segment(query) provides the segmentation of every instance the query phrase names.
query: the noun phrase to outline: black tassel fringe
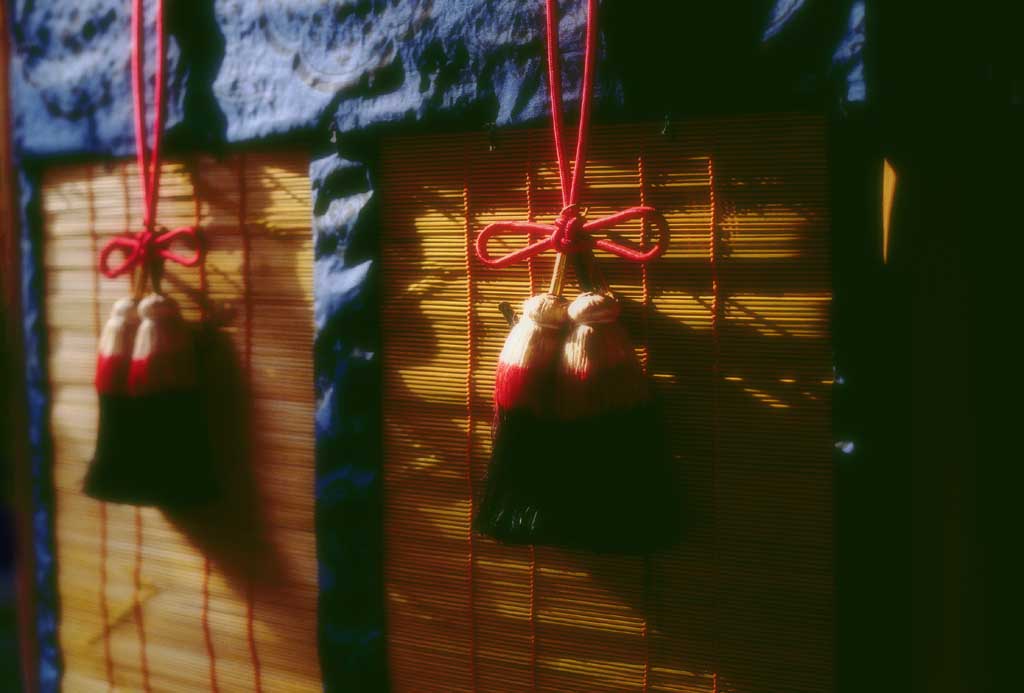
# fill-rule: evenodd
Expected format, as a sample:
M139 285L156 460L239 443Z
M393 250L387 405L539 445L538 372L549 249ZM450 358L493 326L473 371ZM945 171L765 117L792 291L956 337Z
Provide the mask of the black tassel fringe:
M84 482L84 493L98 500L117 503L168 508L186 508L205 503L219 495L219 483L211 469L209 431L205 418L202 398L197 390L137 396L100 395L100 413L96 452Z
M670 470L659 412L654 404L646 404L632 409L572 422L542 420L525 411L498 412L493 431L493 452L485 489L474 523L475 531L507 544L550 545L598 552L640 554L668 547L678 540L681 523L681 507L677 482Z

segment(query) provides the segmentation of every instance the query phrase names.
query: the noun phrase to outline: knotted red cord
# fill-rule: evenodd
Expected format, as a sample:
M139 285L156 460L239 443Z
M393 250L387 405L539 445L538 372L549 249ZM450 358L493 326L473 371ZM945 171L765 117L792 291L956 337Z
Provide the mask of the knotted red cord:
M156 17L155 22L156 52L153 123L150 146L146 145L145 90L143 56L145 41L143 0L133 0L131 62L137 168L144 202L143 230L134 234L115 237L106 243L100 254L98 266L100 271L109 278L115 278L138 267L168 259L184 266L196 266L202 259L202 249L194 226L181 227L165 233L156 231L156 223L161 163L161 142L163 125L165 81L164 71L165 61L163 0L156 0ZM186 238L192 241L196 252L190 257L184 257L169 250L170 243L179 238ZM125 255L123 262L112 269L109 265L109 257L115 250Z
M559 50L557 0L546 0L546 15L548 76L554 140L561 188L563 207L554 224L514 221L501 221L490 224L478 235L475 246L478 257L487 266L500 268L534 256L548 249L553 249L560 253L576 253L596 247L633 262L642 263L659 257L667 247L669 228L663 216L650 206L634 206L617 213L589 222L584 221L578 202L583 183L589 134L596 55L597 29L597 0L588 0L588 12L583 80L580 101L580 116L574 169L570 175L563 134L561 72ZM643 219L659 227L658 243L648 251L637 250L604 238L594 239L592 234L634 219ZM487 243L495 235L543 233L548 237L495 259L487 251Z
M162 259L170 260L185 266L195 266L201 261L202 255L198 245L193 256L184 257L170 250L170 245L176 238L187 237L196 240L196 229L192 225L157 234L145 230L131 236L120 236L110 239L103 248L99 257L99 270L109 278L114 278L130 271L145 262L152 262ZM126 258L118 265L112 268L109 265L109 257L115 251L122 251Z

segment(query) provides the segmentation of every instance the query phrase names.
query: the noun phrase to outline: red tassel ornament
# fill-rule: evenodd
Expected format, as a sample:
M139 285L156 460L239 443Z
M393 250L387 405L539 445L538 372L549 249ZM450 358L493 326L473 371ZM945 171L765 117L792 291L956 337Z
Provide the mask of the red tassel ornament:
M100 252L98 270L109 279L132 274L135 298L141 297L149 283L154 292L137 303L129 298L118 302L101 336L95 383L100 395L100 424L96 453L85 479L85 493L104 501L170 507L194 504L212 497L216 486L209 464L209 432L203 416L193 332L183 321L176 302L160 293L160 279L166 259L190 268L202 263L203 253L195 227L166 230L157 223L165 88L165 49L162 0L156 0L156 54L152 134L147 144L143 48L145 38L143 0L134 0L132 10L132 37L131 58L137 168L144 205L142 229L135 233L118 235L108 241ZM182 256L171 248L176 239L191 240L196 250L191 256ZM122 257L119 264L111 265L116 253Z
M567 301L555 293L536 295L524 302L521 317L509 333L499 358L496 374L494 396L495 415L492 430L492 456L484 493L475 522L477 531L507 543L543 543L549 530L551 497L546 478L551 465L556 462L557 452L549 445L557 429L554 394L555 373L567 324Z
M567 254L586 259L595 247L637 264L653 260L664 252L668 239L668 223L653 207L641 205L589 221L581 205L597 49L597 0L587 0L588 16L575 164L571 169L561 116L562 95L558 41L558 2L546 0L548 76L553 131L563 207L551 225L527 221L497 221L486 226L477 237L476 253L483 265L500 269L550 249L556 251L556 270L548 297L535 297L524 305L524 319L511 332L499 362L495 393L496 409L492 457L485 493L475 525L480 532L509 543L547 544L612 551L644 551L665 544L678 524L669 516L677 506L670 497L672 485L667 477L660 428L655 419L647 382L618 319L619 307L615 299L600 293L584 293L569 306L570 334L545 322L556 304L544 302L559 297ZM637 219L658 228L657 246L639 250L596 234ZM500 257L490 256L487 245L492 238L516 234L528 236L527 244ZM562 352L554 357L551 349L556 340L565 340ZM559 316L565 304L557 302Z

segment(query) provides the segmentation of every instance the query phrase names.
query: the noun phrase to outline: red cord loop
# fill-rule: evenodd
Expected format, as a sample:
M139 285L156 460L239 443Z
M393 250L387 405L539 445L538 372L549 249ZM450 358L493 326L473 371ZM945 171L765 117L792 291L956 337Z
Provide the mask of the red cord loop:
M107 278L114 278L122 275L145 263L161 259L168 260L187 267L197 266L203 258L203 251L196 228L191 226L178 228L160 233L152 233L148 231L142 231L131 236L120 236L110 239L101 250L99 261L99 269ZM191 256L183 256L170 249L172 243L179 238L190 239L195 249ZM120 264L110 268L110 256L116 251L120 251L125 256Z
M548 78L555 148L564 207L553 224L538 224L533 222L501 221L490 224L481 231L476 240L475 247L478 258L488 267L501 268L532 257L551 248L565 255L598 248L632 262L643 263L659 257L667 248L670 233L667 220L651 206L637 206L587 223L578 205L585 170L597 46L597 0L587 0L588 12L583 79L580 103L580 118L574 169L570 172L562 130L562 97L558 35L557 0L546 0L546 17ZM641 218L646 223L653 222L659 232L657 244L649 249L636 249L605 238L595 239L592 232L608 230L618 224ZM515 234L545 234L546 238L496 258L487 253L487 244L493 236Z
M131 68L137 167L144 206L143 215L143 230L137 233L114 237L106 243L100 253L98 265L99 271L108 278L115 278L131 271L137 267L168 260L187 267L197 266L203 259L204 254L196 226L155 231L159 194L161 159L161 142L163 126L165 87L165 53L163 0L156 0L155 38L155 79L152 130L148 147L146 140L146 114L143 52L145 47L144 12L144 0L132 0L132 29ZM180 238L190 240L195 252L190 256L181 255L171 250L171 243ZM115 267L110 267L110 258L115 251L123 254L123 260Z

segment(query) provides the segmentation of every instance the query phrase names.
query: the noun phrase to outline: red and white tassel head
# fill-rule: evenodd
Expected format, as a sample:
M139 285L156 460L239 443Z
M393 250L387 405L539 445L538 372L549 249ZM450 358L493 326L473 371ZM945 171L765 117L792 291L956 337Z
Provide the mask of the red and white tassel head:
M135 335L139 322L135 299L123 298L114 303L110 316L102 330L98 346L95 385L97 392L103 395L118 395L127 393L129 368L131 360Z
M149 294L139 302L138 311L141 320L135 337L128 382L129 392L134 396L196 389L197 384L197 364L193 337L182 317L177 303L171 298L158 294Z
M500 353L495 380L495 404L500 410L525 409L539 412L550 406L552 391L554 370L557 364L567 320L567 301L560 296L548 293L531 297L523 303L521 317L511 330Z
M649 399L648 385L636 357L627 333L619 321L621 309L617 300L605 294L588 292L580 295L568 307L568 317L573 322L561 356L559 391L561 402L560 410L565 417L572 419L589 417L636 407Z

